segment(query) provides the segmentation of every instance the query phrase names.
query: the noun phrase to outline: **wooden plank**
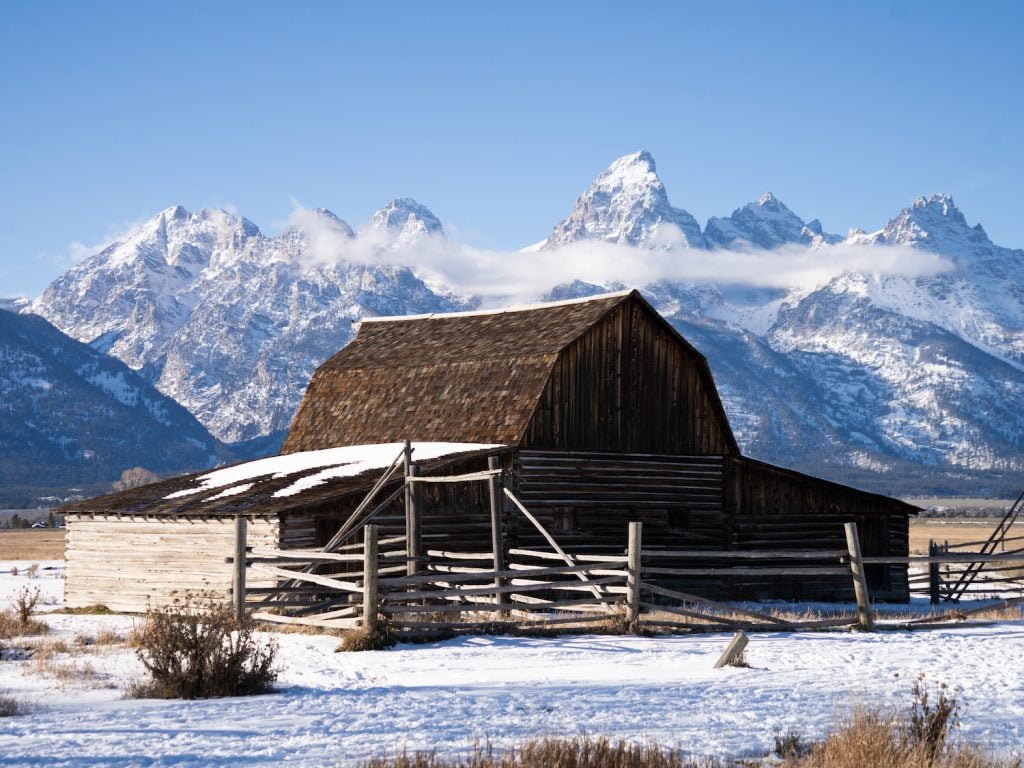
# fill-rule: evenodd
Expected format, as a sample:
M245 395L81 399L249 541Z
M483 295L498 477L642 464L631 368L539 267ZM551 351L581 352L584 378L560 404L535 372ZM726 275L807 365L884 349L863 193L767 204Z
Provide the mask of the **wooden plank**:
M731 566L696 568L659 568L645 567L642 571L642 575L687 576L836 576L849 576L850 570L844 567L806 566L796 566L764 567L753 567Z
M260 564L255 564L249 567L254 571L271 574L294 581L303 581L318 584L335 590L362 594L365 590L362 586L355 582L344 581L315 574L293 571Z
M582 563L587 562L610 563L626 565L628 561L627 555L597 555L577 554L575 553L570 556L575 560ZM557 553L552 553L535 550L519 548L509 549L509 554L512 555L552 560L563 560Z
M785 621L771 615L721 603L699 596L645 583L644 590L658 595L675 599L684 602L703 603L719 610L761 620L774 624L781 624Z
M371 524L364 526L364 569L363 592L363 625L369 630L373 631L377 628L379 605L377 564L378 552L378 530L376 525Z
M743 551L727 550L668 550L646 549L642 552L644 558L717 559L805 559L838 560L844 558L847 554L847 550L747 550Z

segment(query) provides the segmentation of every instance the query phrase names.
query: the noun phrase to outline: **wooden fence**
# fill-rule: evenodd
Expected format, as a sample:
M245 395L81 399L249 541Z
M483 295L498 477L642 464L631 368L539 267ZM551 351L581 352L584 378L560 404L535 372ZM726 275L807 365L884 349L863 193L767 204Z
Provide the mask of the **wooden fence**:
M251 611L254 618L277 623L310 625L327 629L374 628L383 622L400 635L421 636L513 628L554 628L606 623L635 630L646 627L680 631L788 630L846 626L872 627L870 607L865 598L860 613L824 619L786 620L764 611L718 602L671 587L680 578L707 575L717 578L781 575L793 578L815 578L825 575L855 578L857 553L846 551L808 551L721 552L643 549L641 523L631 523L626 552L602 554L568 554L553 546L552 551L511 549L505 569L495 571L493 552L472 553L429 550L419 558L423 567L411 575L406 571L410 559L403 536L379 539L375 524L365 526L361 544L347 545L336 551L250 549L235 561L236 583L234 594L236 609ZM246 572L279 578L279 587L245 588ZM664 567L663 562L695 561L694 568ZM700 559L717 561L702 566Z
M502 470L497 458L490 457L487 470L454 476L420 476L407 444L342 528L322 550L248 549L244 517L237 520L232 599L238 616L250 610L255 618L271 622L310 625L327 629L372 628L383 622L400 634L421 636L509 628L587 626L595 622L611 622L623 628L653 627L675 631L788 630L847 626L874 629L865 565L901 564L926 567L927 589L932 598L956 599L985 567L989 585L1018 583L1009 571L1024 555L1024 548L995 554L995 532L978 553L962 553L945 546L926 557L862 557L856 523L845 524L846 550L707 551L643 548L641 522L629 523L627 549L602 553L567 553L522 502L502 482ZM824 618L784 619L766 611L717 602L686 590L683 586L704 581L742 585L777 576L796 580L830 578L850 579L858 613ZM422 533L417 489L424 483L465 483L486 482L490 501L491 549L469 553L426 546ZM538 531L550 549L506 548L503 541L502 514L517 511ZM405 492L405 535L380 537L374 517ZM1024 493L1005 520L998 540L1005 547L1005 533L1024 504ZM386 486L404 465L405 483L381 501ZM277 577L277 586L245 588L250 570L264 584L267 576ZM911 583L920 589L922 578L914 576ZM967 575L954 575L958 564Z

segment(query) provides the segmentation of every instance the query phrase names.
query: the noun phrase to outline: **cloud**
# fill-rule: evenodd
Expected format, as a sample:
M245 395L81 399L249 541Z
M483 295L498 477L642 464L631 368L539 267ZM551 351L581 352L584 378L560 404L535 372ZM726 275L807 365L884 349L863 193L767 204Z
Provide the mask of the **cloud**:
M289 223L306 234L308 246L303 256L306 267L343 262L352 264L408 266L431 285L478 297L485 306L511 299L539 298L556 286L578 280L600 285L642 286L662 281L674 282L743 285L766 288L812 289L845 272L887 275L928 276L952 270L952 262L938 255L909 247L855 243L819 246L813 249L797 245L770 250L703 250L678 247L683 238L668 231L658 247L636 247L597 241L577 242L551 250L505 251L478 248L440 235L421 233L413 237L401 237L382 229L366 227L354 236L330 218L295 204Z
M77 240L70 243L65 254L58 255L54 260L61 269L68 269L113 245L125 240L142 226L144 219L130 222L123 222L108 227L106 232L98 243L90 245Z

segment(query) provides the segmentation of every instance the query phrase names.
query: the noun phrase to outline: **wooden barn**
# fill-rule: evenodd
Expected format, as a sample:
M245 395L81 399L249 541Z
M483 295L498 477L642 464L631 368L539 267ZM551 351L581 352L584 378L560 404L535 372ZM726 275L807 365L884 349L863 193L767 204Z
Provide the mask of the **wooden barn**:
M843 523L857 522L865 556L908 555L908 519L916 507L741 456L705 359L635 291L519 309L364 320L356 339L317 369L279 456L226 470L183 477L77 504L68 509L67 601L73 606L99 602L131 611L168 599L174 590L223 587L231 575L223 555L230 550L231 522L240 515L250 520L250 540L284 548L333 545L356 535L366 491L382 480L391 503L375 511L383 535L405 535L401 476L385 475L390 463L380 457L409 440L422 475L486 470L488 457L499 457L509 489L568 553L622 550L629 521L643 522L645 546L693 550L845 549ZM422 540L448 550L481 551L490 548L493 534L485 488L471 482L460 486L423 484ZM846 599L852 594L849 579L788 580L771 575L742 581L695 579L684 586L706 596ZM869 566L868 579L873 598L900 601L909 598L906 565ZM501 512L504 548L543 545L539 532L512 509ZM353 453L376 452L376 460L360 465ZM134 561L119 571L117 561Z

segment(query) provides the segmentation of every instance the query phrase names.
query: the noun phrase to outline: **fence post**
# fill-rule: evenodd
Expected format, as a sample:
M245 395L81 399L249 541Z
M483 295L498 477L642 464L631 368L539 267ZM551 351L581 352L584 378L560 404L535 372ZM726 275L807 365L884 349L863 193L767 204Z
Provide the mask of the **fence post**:
M406 518L406 535L407 575L413 576L422 570L422 565L420 560L422 549L421 506L419 496L419 483L407 481L405 496ZM407 462L406 469L407 478L415 478L419 476L420 469L417 465Z
M502 479L500 474L492 474L488 479L491 523L493 567L496 574L506 570L503 533L503 517L502 512L504 495L502 491ZM501 460L498 456L489 456L488 461L488 469L492 472L498 472L502 469ZM499 590L505 583L505 579L495 574L494 585ZM503 593L495 592L495 605L501 604L503 600Z
M374 523L364 526L363 614L363 624L369 630L375 630L378 622L378 528Z
M235 517L233 573L232 586L232 601L235 618L240 622L245 618L246 606L246 586L245 582L246 572L247 538L247 520L243 515Z
M641 570L642 522L630 522L628 530L627 569L627 619L631 625L639 621L640 611Z
M939 563L935 562L929 562L928 568L929 572L929 584L930 600L931 604L938 604L940 601L940 574ZM937 556L939 548L934 540L929 539L928 554L930 558Z
M867 631L874 631L874 624L870 606L868 588L862 558L856 522L845 523L845 530L856 599L858 606L860 628Z

